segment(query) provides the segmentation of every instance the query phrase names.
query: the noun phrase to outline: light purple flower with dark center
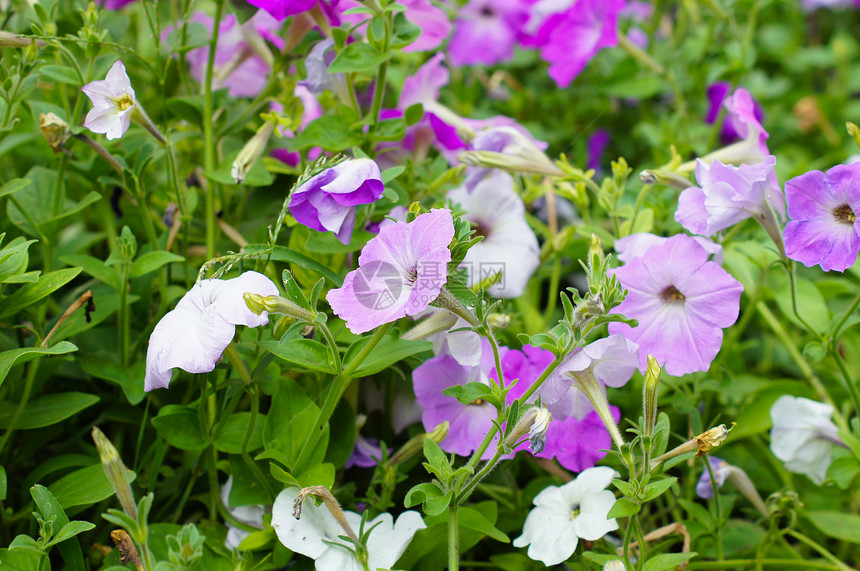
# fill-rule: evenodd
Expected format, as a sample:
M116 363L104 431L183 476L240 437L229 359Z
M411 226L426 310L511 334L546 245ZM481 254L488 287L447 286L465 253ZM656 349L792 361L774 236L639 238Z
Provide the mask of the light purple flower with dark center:
M383 195L384 187L378 165L370 159L361 158L344 161L307 180L292 193L289 205L290 212L299 223L316 230L334 232L339 241L345 244L350 242L355 220L355 206L363 204L368 204L376 201Z
M477 234L485 238L469 249L462 264L468 269L468 283L470 287L500 272L503 278L486 290L494 297L511 298L519 297L540 263L540 249L536 236L526 220L524 203L514 189L513 176L503 171L495 170L489 177L482 179L471 193L465 186L450 191L447 196L451 201L460 205L464 210L463 217L475 225Z
M782 232L777 216L784 219L785 207L783 195L774 170L776 159L772 154L761 163L751 165L743 164L738 166L726 165L716 160L709 164L701 160L697 161L696 176L699 186L686 189L681 193L675 219L688 231L705 236L710 236L750 217L755 217L782 250Z
M468 404L463 404L454 397L441 394L447 388L474 382L490 385L487 373L492 367L490 352L485 351L486 356L479 365L473 367L460 365L454 358L448 355L437 356L426 361L413 371L413 386L417 400L424 408L422 422L427 432L432 431L440 422L447 421L451 424L445 439L438 444L444 451L466 456L476 450L493 425L497 412L493 405L480 399ZM487 459L493 455L496 446L490 446L482 458Z
M728 112L723 122L721 132L721 138L724 144L728 144L745 137L747 132L743 125L745 122L749 123L749 118L746 114L747 100L745 95L741 95L739 99L727 107ZM710 104L705 120L710 124L714 124L719 116L721 110L731 90L731 84L727 82L716 82L708 87L707 94ZM760 128L764 116L763 110L760 104L750 96L750 100L752 104L752 116ZM742 108L745 113L739 113Z
M519 0L470 0L459 12L454 24L454 33L448 47L452 63L457 66L470 65L491 65L512 60L518 35L527 18L526 6Z
M269 323L267 311L257 315L247 307L243 295L248 292L264 296L278 295L278 288L268 277L250 270L235 278L226 280L208 279L199 281L180 300L174 309L166 314L158 323L151 334L147 351L144 390L148 391L158 388L168 388L173 368L180 368L191 373L200 373L212 371L225 349L233 339L236 325L256 327Z
M854 264L860 251L860 222L856 219L860 210L860 162L847 165L837 165L826 172L810 171L786 182L786 195L789 219L784 232L786 255L808 267L819 265L823 271L835 270L842 272Z
M575 77L580 73L600 49L617 45L618 40L617 31L619 14L624 6L624 0L550 1L550 14L538 25L536 35L530 43L540 47L542 58L549 63L549 75L562 88L569 86ZM534 19L528 23L534 28Z
M615 334L595 341L569 355L544 382L539 391L544 404L550 411L555 419L564 419L571 417L581 420L595 409L585 394L575 386L575 379L580 379L586 383L595 381L601 385L604 393L606 386L617 388L625 385L631 378L640 359L640 354L635 343L621 335Z
M652 353L668 374L678 376L697 371L707 371L721 347L723 335L722 329L733 324L738 316L742 284L714 262L708 261L709 253L692 238L686 235L675 235L659 245L653 246L640 257L613 271L628 292L624 302L610 311L638 319L639 325L634 328L622 323L609 323L609 334L622 334L639 345L640 371L647 368L647 355Z
M710 465L716 481L717 488L721 488L731 473L732 465L725 461L717 457L711 456L707 456L707 460ZM709 499L713 497L713 489L711 481L711 475L707 468L705 468L696 486L696 493L700 498Z
M598 172L602 172L601 165L601 160L605 149L609 143L610 139L610 132L606 129L598 129L587 139L587 168L592 169Z
M348 328L356 335L408 315L415 315L428 307L439 295L447 280L447 265L452 258L448 247L454 235L452 211L445 209L436 209L420 215L410 223L400 222L381 228L379 234L366 244L359 257L359 268L348 273L341 288L329 290L327 299L335 314L345 320Z

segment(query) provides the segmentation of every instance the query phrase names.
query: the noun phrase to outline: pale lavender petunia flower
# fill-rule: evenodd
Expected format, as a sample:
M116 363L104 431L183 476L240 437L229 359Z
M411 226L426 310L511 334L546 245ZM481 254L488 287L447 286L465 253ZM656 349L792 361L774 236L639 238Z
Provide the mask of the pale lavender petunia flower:
M493 65L511 60L514 54L514 48L519 33L527 18L526 8L521 0L470 0L460 11L454 25L454 33L448 47L452 63L457 66L468 65Z
M341 73L329 73L328 68L335 59L334 40L326 39L317 43L311 50L305 60L305 66L307 74L306 78L298 83L307 88L309 92L317 97L326 91L331 91L343 102L349 101L350 97L345 75Z
M731 473L732 466L726 461L714 456L707 456L707 460L710 464L713 473L716 480L717 488L721 488ZM707 499L713 498L713 488L712 486L710 472L705 468L696 486L696 493L700 498Z
M448 246L454 235L453 214L447 209L435 209L430 212L420 215L410 223L400 222L380 229L380 233L366 244L359 257L359 268L347 274L342 287L328 291L327 299L335 314L344 319L352 332L358 334L408 315L415 315L427 308L438 296L447 280L447 264L452 259Z
M616 241L614 245L617 259L626 264L631 262L641 257L653 246L665 243L670 238L658 236L650 233L635 233L627 236ZM714 262L721 265L724 259L724 251L722 246L705 237L699 236L692 237L708 254Z
M535 37L530 43L540 47L542 58L549 63L549 75L561 87L567 87L595 55L600 49L617 45L618 40L617 31L619 14L624 6L624 0L580 0L576 2L551 2L552 6L545 12L550 14L539 24ZM528 23L534 28L534 18Z
M311 178L298 187L291 196L289 206L290 212L298 222L310 228L320 231L332 231L343 244L349 244L354 226L356 205L373 203L382 196L384 188L379 167L373 160L364 158L347 160L334 166Z
M258 504L231 507L229 503L229 497L231 493L233 481L233 476L231 475L221 489L221 500L230 515L237 521L245 525L260 529L264 528L263 517L266 512L266 507ZM239 547L242 541L253 532L244 529L240 529L229 522L225 522L227 529L227 533L225 541L225 547L231 551Z
M480 181L471 193L465 186L450 191L447 196L451 201L460 205L464 210L463 217L473 223L477 228L476 232L485 238L467 251L463 264L468 269L468 283L470 287L501 271L502 279L486 290L494 297L513 298L521 295L540 262L540 251L536 236L525 219L525 205L515 190L512 176L504 171L494 170L492 174Z
M382 451L379 440L374 438L368 438L358 434L353 451L344 466L345 470L354 466L365 468L375 467L382 457Z
M668 374L678 376L697 371L707 371L721 347L723 335L722 329L735 323L739 313L739 301L744 286L716 263L708 260L709 253L690 236L677 235L649 249L640 257L613 271L628 293L623 303L612 309L611 313L619 313L639 320L639 325L634 328L622 323L609 323L610 334L622 334L639 345L640 371L647 368L647 355L652 353Z
M112 66L108 72L105 79L91 82L82 87L82 91L88 96L94 106L88 113L83 126L95 133L105 134L109 141L123 136L130 126L133 114L138 107L135 92L121 60L117 60Z
M838 429L831 419L835 409L832 405L789 395L784 395L775 401L770 410L770 416L773 424L770 434L770 448L773 453L791 472L804 474L817 484L823 483L832 460L832 452L835 445L845 446L838 434Z
M697 161L696 176L699 186L686 189L681 193L675 219L688 231L705 236L711 236L749 217L754 217L765 229L781 248L782 242L782 232L777 216L784 219L785 207L783 195L774 170L776 158L770 154L762 163L751 165L743 164L738 166L726 165L716 160L709 164L701 160Z
M174 310L167 313L158 323L151 334L147 351L144 390L149 391L156 388L168 388L173 368L180 368L191 373L200 373L212 371L225 349L233 339L236 325L257 327L268 323L268 315L265 311L258 315L252 312L245 303L243 296L248 292L264 296L278 295L278 288L268 277L250 270L235 278L226 280L208 279L199 281L180 300Z
M811 171L785 182L789 221L786 226L784 234L786 254L789 258L799 261L808 267L819 265L823 271L835 270L842 272L855 264L860 247L860 221L856 218L860 210L860 162L847 165L838 165L825 172Z
M546 380L540 388L539 392L543 401L555 419L563 419L573 417L580 420L585 418L594 408L585 394L574 386L574 377L592 377L602 385L605 393L605 386L616 388L623 386L630 380L640 360L640 353L635 343L621 335L615 334L597 340L576 351L567 357Z
M769 134L762 125L761 120L763 115L758 104L749 92L743 88L738 88L723 102L728 112L727 120L731 123L739 138L746 140L753 144L762 157L757 160L750 160L742 162L758 162L770 154L767 144Z

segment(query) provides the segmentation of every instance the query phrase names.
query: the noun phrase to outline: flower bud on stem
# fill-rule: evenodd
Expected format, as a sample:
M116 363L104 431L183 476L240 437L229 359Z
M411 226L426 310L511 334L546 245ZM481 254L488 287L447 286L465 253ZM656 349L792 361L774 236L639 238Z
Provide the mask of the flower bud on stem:
M265 311L272 313L278 313L286 315L302 321L311 322L315 319L316 315L309 311L302 308L291 301L279 296L263 296L249 292L245 292L244 297L245 303L251 311L258 315Z
M114 446L99 428L94 426L92 430L92 437L96 446L104 471L116 494L126 514L133 519L137 521L138 513L130 486L127 479L127 469Z

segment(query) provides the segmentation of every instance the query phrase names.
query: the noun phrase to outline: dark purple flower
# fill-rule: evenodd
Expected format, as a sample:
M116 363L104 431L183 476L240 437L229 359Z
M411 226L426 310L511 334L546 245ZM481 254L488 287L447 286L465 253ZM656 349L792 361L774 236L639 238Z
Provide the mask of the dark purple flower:
M727 107L728 112L722 124L721 137L724 144L729 144L745 137L747 133L744 123L749 123L749 118L738 110L742 107L745 109L747 99L745 95L740 95L745 105L741 106L741 100L731 104L731 108ZM716 82L708 87L707 93L710 103L705 119L707 123L714 124L719 116L722 106L726 102L731 90L731 84L727 82ZM762 106L754 99L750 97L752 108L752 117L760 127L764 116Z
M789 220L784 231L786 254L789 258L799 261L809 268L819 264L824 271L836 270L842 272L855 264L860 247L860 221L856 218L860 210L860 162L847 165L837 165L826 172L810 171L786 182L786 196Z
M384 188L379 167L370 159L351 159L328 169L306 181L294 191L290 199L289 208L291 213L298 222L310 228L320 231L332 231L343 244L349 244L355 220L355 206L372 203L379 199L382 195Z
M723 336L722 329L733 324L738 316L742 284L714 262L708 261L709 253L691 237L682 234L671 237L661 244L652 246L642 256L613 271L628 292L624 302L610 311L635 318L640 322L634 329L624 323L609 323L610 334L622 334L640 346L640 371L647 367L647 355L652 354L664 367L668 374L678 376L697 371L707 371L721 347Z
M610 140L610 132L606 129L598 129L587 139L587 168L600 172L601 170L601 161L603 153Z

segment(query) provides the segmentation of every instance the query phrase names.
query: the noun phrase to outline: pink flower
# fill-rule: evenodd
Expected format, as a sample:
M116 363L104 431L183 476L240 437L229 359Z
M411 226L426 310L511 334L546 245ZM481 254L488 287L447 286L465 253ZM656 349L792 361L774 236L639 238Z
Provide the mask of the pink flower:
M491 65L512 60L517 38L527 16L525 7L520 0L471 0L461 9L455 22L455 30L448 47L452 63L457 66L482 64Z
M677 376L697 371L707 371L721 347L723 335L722 329L733 324L737 319L743 286L716 263L708 260L709 253L691 237L682 234L673 236L661 244L650 247L642 256L613 271L627 291L625 301L610 311L638 319L639 323L634 329L623 323L609 323L609 334L622 334L639 345L640 370L645 371L647 364L647 355L651 354L664 365L666 373Z
M408 315L414 315L426 309L438 296L447 280L447 264L452 259L448 246L454 235L453 214L447 209L435 209L418 217L410 223L400 222L381 228L379 234L366 244L359 257L359 268L348 273L341 288L329 290L327 299L335 314L345 320L348 328L356 335Z

